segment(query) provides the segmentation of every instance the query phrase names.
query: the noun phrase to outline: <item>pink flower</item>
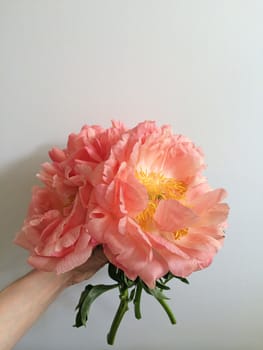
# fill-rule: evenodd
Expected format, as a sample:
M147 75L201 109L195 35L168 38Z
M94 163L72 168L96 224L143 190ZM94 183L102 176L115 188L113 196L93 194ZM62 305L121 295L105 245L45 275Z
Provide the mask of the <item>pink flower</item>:
M98 126L84 126L78 134L70 134L66 149L53 148L50 152L51 162L44 163L38 178L44 183L44 187L34 187L31 204L23 226L14 241L30 251L29 262L36 268L49 271L66 272L83 263L88 259L97 244L102 244L109 260L126 273L127 277L134 280L138 276L151 288L155 286L155 281L170 271L175 275L184 277L197 270L208 266L223 242L223 231L228 213L228 206L222 201L227 193L222 189L212 190L202 174L205 167L202 151L183 135L173 135L169 126L158 128L154 122L145 122L132 129L127 131L121 123L113 122L112 127L105 130Z
M78 134L71 134L68 139L68 143L66 149L53 148L50 152L51 163L44 163L39 176L45 187L34 187L30 207L22 228L16 237L15 242L30 251L29 263L38 269L60 273L68 271L85 262L91 254L93 249L98 243L90 236L87 225L88 207L94 179L95 171L108 157L112 147L120 138L125 129L120 123L113 122L112 127L106 130L98 126L84 126Z
M173 135L170 127L166 126L159 128L152 122L145 122L122 134L120 140L113 145L108 158L92 170L91 178L96 175L96 179L89 203L89 210L88 231L95 241L103 244L105 254L112 263L124 271L128 278L133 280L138 276L152 289L155 285L155 281L170 271L175 275L184 277L197 270L205 268L211 263L214 256L223 243L225 222L228 214L228 205L221 202L227 193L222 189L212 190L201 173L205 167L202 151L183 135Z

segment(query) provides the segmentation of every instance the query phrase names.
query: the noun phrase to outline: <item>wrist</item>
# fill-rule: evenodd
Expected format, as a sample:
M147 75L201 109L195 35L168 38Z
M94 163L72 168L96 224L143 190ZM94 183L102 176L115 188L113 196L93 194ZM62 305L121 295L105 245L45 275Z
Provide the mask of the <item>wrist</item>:
M47 272L35 269L28 273L30 274L27 275L35 275L34 280L35 282L36 280L39 285L48 286L49 286L55 290L60 291L64 290L67 286L71 285L72 273L72 271L66 273L60 274L55 273L57 272Z
M59 284L61 289L63 290L70 286L74 284L74 271L70 271L60 274L54 273Z

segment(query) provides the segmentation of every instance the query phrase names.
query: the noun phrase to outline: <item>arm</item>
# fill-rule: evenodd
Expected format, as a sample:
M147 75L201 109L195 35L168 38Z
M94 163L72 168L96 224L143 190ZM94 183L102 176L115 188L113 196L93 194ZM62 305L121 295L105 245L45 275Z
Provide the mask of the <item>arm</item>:
M100 250L95 250L94 254L88 262L79 268L64 274L57 275L53 272L46 272L34 270L10 285L0 293L0 350L10 350L54 300L65 288L71 285L82 281L89 278L101 267L106 263L106 259Z

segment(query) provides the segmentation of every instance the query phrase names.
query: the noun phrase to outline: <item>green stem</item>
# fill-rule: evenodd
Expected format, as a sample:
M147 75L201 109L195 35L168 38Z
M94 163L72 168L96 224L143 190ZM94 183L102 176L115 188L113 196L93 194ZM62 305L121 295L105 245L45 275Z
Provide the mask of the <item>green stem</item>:
M163 308L167 314L172 324L176 324L176 319L167 303L166 303L164 299L158 298L156 298Z
M165 280L164 284L167 284L170 280L174 278L174 276L172 275L170 276Z
M109 332L107 336L107 341L109 345L113 345L117 331L125 313L128 311L128 288L121 290L120 298L121 300L117 311L114 318Z
M136 319L140 319L142 318L141 314L140 305L142 290L142 285L140 281L140 279L137 284L136 292L134 300L134 307L135 315Z

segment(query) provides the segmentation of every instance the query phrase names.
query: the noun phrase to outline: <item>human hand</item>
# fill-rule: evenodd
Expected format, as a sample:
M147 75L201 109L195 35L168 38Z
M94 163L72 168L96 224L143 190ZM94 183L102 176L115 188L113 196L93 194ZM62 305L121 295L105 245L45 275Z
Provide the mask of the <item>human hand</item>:
M67 273L68 275L68 285L73 285L81 282L88 279L94 275L98 270L106 264L108 260L107 259L103 252L102 248L99 246L94 249L94 250L90 258L82 265Z

